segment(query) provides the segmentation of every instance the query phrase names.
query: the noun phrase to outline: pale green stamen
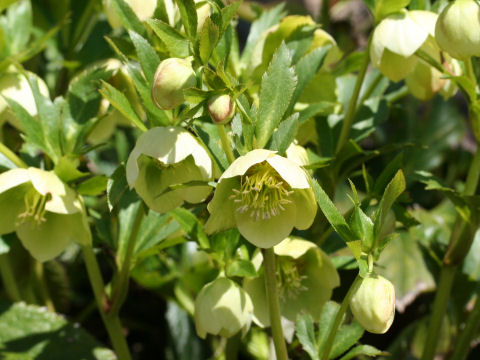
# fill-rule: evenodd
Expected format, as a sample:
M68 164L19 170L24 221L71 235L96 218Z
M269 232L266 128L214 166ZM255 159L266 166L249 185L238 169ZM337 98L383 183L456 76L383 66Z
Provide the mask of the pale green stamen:
M26 211L18 216L20 222L22 223L28 220L26 219L32 219L38 226L46 220L44 216L45 214L45 205L51 196L50 194L44 195L39 194L41 193L36 192L34 193L26 194L24 198Z
M277 259L277 279L280 299L284 300L292 299L296 298L300 292L307 290L307 288L301 282L307 277L301 274L304 264L301 260L293 260L292 258L283 256L279 256Z
M280 214L280 212L285 210L284 205L291 203L289 196L294 192L290 188L270 165L264 162L253 166L249 169L245 175L241 177L241 182L240 189L233 189L233 193L230 197L238 206L236 211L240 213L249 212L251 216L255 221L269 219Z

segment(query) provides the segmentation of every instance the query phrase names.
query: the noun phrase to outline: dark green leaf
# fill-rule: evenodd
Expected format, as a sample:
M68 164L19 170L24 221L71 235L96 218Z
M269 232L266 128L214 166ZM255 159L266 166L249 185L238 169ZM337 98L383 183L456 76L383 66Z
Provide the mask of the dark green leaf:
M352 349L339 360L348 360L356 358L359 356L363 355L371 357L375 357L383 355L384 356L388 356L389 354L380 350L379 350L374 347L370 345L358 345Z
M110 212L111 211L120 204L123 203L122 199L128 199L135 198L136 194L134 190L130 190L126 178L126 171L124 165L120 165L115 171L110 178L107 183L107 201Z
M204 64L207 64L213 51L217 44L219 39L219 30L217 26L212 22L210 18L207 18L204 23L200 36L199 45L199 52L200 58Z
M130 37L136 49L141 67L149 84L153 84L153 79L160 60L156 52L145 38L138 34L133 31L129 31Z
M201 248L209 248L209 241L208 237L204 233L202 225L195 215L189 211L183 208L178 208L168 213L170 213L180 225L183 230L190 236L193 241L197 241Z
M190 40L194 40L196 36L197 28L197 15L195 3L193 0L175 0L175 2L178 6L182 22L185 28L185 31Z
M269 149L278 151L280 155L284 154L287 149L294 139L296 135L298 125L298 121L299 113L294 113L288 118L280 123L277 130L273 133L270 144Z
M342 325L339 329L336 335L335 339L330 355L330 359L334 359L336 358L358 342L362 336L364 332L363 327L355 321L353 323L346 325Z
M100 176L95 176L79 184L76 189L79 194L83 195L87 195L94 196L99 195L105 191L106 191L108 180L106 176L98 175Z
M296 335L303 348L310 356L311 360L319 360L318 350L315 336L313 318L308 314L298 314L296 322Z
M145 28L142 23L126 1L124 0L113 0L113 5L117 13L126 29L134 31L144 37L145 37L147 33Z
M226 170L229 166L229 162L225 153L221 146L220 140L220 136L216 125L204 122L196 122L194 126L195 131L198 135L201 140L208 149L219 168L222 172Z
M156 19L148 19L147 22L155 33L165 45L171 57L175 57L184 58L189 55L189 42L180 32L173 28L168 24Z

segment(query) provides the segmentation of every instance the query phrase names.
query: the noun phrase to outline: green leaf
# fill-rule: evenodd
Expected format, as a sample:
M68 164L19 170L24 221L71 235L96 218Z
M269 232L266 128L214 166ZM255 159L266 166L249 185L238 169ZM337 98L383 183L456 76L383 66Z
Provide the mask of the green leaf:
M150 85L153 84L154 75L159 64L160 60L156 52L145 38L133 31L129 31L130 37L136 49L140 64L147 80Z
M186 58L189 54L189 43L187 39L180 32L173 28L168 24L164 22L157 19L148 19L147 22L148 24L163 43L166 47L171 57Z
M228 265L226 271L226 275L229 277L235 277L233 276L242 277L253 277L257 276L257 273L253 264L253 263L247 260L235 260L229 264Z
M255 131L258 147L262 148L266 145L274 130L278 125L288 107L296 86L297 80L293 70L290 66L291 60L289 50L283 42L275 53L266 73L262 76L262 82L259 97L259 107L256 119L256 126Z
M389 14L397 12L409 5L411 0L377 0L375 8L375 20L378 22Z
M88 173L82 172L78 170L79 163L79 159L75 157L69 156L63 156L56 162L54 169L55 174L63 181L68 183L88 176Z
M75 324L68 322L63 316L49 312L43 307L21 303L10 304L5 302L0 302L0 357L7 359L39 359L46 358L50 360L81 359L116 360L115 354L110 350L103 347L82 329Z
M147 129L143 122L140 119L124 94L106 82L102 81L103 86L100 92L114 107L142 131L146 131Z
M342 325L339 329L336 335L335 339L330 355L329 359L335 359L354 345L358 342L363 335L364 331L363 327L359 323L355 321L353 323L346 325Z
M98 175L91 178L79 184L76 188L77 192L82 195L86 195L95 196L102 194L107 189L108 178L102 175Z
M273 133L270 144L269 149L278 151L280 155L284 154L289 146L293 141L295 137L297 132L298 122L299 113L294 113L288 118L280 123L277 130Z
M319 360L317 345L315 335L313 319L310 314L298 314L296 322L296 335L303 348L310 356L311 360Z
M352 349L339 360L349 360L357 357L363 355L374 357L383 355L384 356L388 356L389 354L380 350L379 350L374 347L370 345L358 345Z
M107 201L110 212L116 207L123 204L125 202L130 202L130 199L134 199L137 198L136 194L134 190L130 190L126 178L126 171L124 165L120 165L111 176L107 183Z
M220 38L226 30L230 24L237 11L243 0L239 0L232 3L228 5L221 9L222 25L220 31Z
M334 204L315 179L312 180L312 185L315 195L318 204L323 213L333 228L339 235L344 241L349 242L357 240L357 239L342 215L338 210Z
M197 241L201 248L209 248L209 241L208 237L204 233L202 225L195 215L191 212L186 209L182 208L178 208L174 210L169 212L173 217L179 223L181 227L193 241Z
M205 21L201 32L199 44L199 52L200 58L204 64L207 64L213 51L217 44L219 39L219 31L218 26L214 24L210 18L207 18Z
M0 12L1 12L8 7L18 1L19 0L0 0Z
M194 129L197 134L203 143L208 149L219 168L223 172L228 168L229 164L225 151L221 147L220 137L217 126L213 124L208 123L199 121L194 123Z
M185 31L190 40L194 40L196 36L197 28L197 15L196 8L194 0L175 0L175 2L178 6L181 18L182 23L185 27Z
M30 1L20 1L9 8L4 19L4 29L6 37L6 44L11 55L17 56L26 50L31 39L32 32L33 28L32 23L32 7ZM0 8L2 7L0 2Z
M358 204L356 204L353 211L352 215L350 219L350 227L356 238L361 241L362 250L367 252L372 249L374 241L374 224L372 220L364 213Z
M399 170L394 177L387 186L380 202L378 211L376 212L374 220L374 230L375 238L379 236L382 227L385 221L388 212L392 206L395 201L406 188L406 184L404 176L402 170Z
M139 34L144 37L145 37L147 33L145 28L142 23L126 1L124 0L113 0L113 5L115 9L123 24L127 30L131 30Z

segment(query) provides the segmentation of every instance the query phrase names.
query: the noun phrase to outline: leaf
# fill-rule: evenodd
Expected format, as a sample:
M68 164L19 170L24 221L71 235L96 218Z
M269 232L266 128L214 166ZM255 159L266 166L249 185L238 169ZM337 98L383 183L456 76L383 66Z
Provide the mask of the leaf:
M257 276L257 273L253 264L253 263L247 260L235 260L229 264L228 265L226 270L226 274L228 277L232 277L236 276L241 277L253 277Z
M376 22L378 22L389 14L397 12L409 5L411 0L377 0L375 5L375 18Z
M196 36L197 28L197 14L194 0L175 0L175 2L178 6L182 23L185 27L185 31L190 40L194 40Z
M19 0L0 0L0 12L1 12L8 7L18 1Z
M210 18L207 18L205 21L201 32L199 44L199 52L200 58L204 64L207 64L213 51L217 44L219 39L219 30L217 26L212 22Z
M355 358L356 358L361 355L364 355L372 357L381 356L381 355L388 356L389 354L380 350L379 350L374 347L370 345L358 345L352 349L339 360L349 360Z
M129 31L130 37L136 49L140 64L147 80L150 85L153 83L153 79L160 60L156 52L152 47L147 40L137 33L133 31Z
M311 360L319 360L316 340L315 336L313 320L310 314L298 314L296 322L296 335L303 348L310 356Z
M277 130L273 134L271 139L271 143L269 149L278 151L279 155L283 155L289 146L293 141L295 137L297 132L298 122L299 113L294 113L288 118L280 123Z
M146 131L147 129L143 122L140 119L124 94L106 82L102 81L103 86L100 92L114 107L142 131Z
M192 240L197 242L203 248L209 248L209 241L208 237L204 233L202 225L195 215L191 212L186 209L182 208L178 208L174 210L169 212L175 219L180 225L183 230L190 236Z
M76 188L77 192L82 195L96 196L102 194L107 189L108 178L102 175L91 177L91 178L79 184Z
M170 57L186 58L189 54L189 42L180 32L173 28L168 24L161 21L157 19L148 19L147 22L148 24L164 44L168 50Z
M138 234L135 246L135 251L136 257L145 257L158 254L158 244L165 245L166 239L173 234L180 230L180 225L173 218L170 214L159 214L153 211L149 211L142 221ZM165 249L165 246L161 247Z
M360 204L355 204L354 209L352 215L350 219L350 227L356 238L361 241L362 250L367 252L372 248L374 241L374 224L370 218L363 212L359 205Z
M123 24L127 30L131 30L139 34L144 37L145 37L147 33L145 28L142 23L126 1L124 0L112 0L113 5L115 9Z
M134 190L130 190L127 182L125 166L122 163L115 171L108 180L107 185L107 201L110 212L116 207L126 202L123 200L128 199L136 198L136 194ZM127 202L130 203L129 199Z
M262 82L259 97L259 107L256 119L256 126L255 131L258 147L263 148L267 143L276 127L277 127L289 105L291 99L294 92L297 80L293 70L290 66L291 60L289 50L283 42L275 53L266 73L262 76Z
M223 172L228 168L229 164L225 151L221 147L220 137L217 126L213 124L208 123L198 121L200 122L195 122L194 127L195 131L203 143L208 149L219 168Z
M0 305L0 357L5 358L26 359L37 359L48 358L49 360L82 359L113 360L117 358L111 350L104 348L76 324L67 322L63 316L49 312L43 307L21 303L10 304L2 301Z
M232 3L226 6L222 9L221 8L222 25L220 31L220 38L226 30L230 24L238 9L242 3L243 0L239 0Z
M358 342L364 333L364 329L358 322L354 321L353 323L346 325L342 325L339 329L336 335L334 343L329 358L332 359L336 358Z

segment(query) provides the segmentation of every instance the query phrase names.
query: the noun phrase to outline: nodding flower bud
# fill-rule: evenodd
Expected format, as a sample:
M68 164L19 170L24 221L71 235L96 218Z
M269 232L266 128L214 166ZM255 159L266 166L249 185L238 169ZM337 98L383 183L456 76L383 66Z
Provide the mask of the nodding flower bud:
M196 78L195 73L188 59L173 58L169 58L160 63L155 73L153 83L152 91L151 93L154 104L161 109L165 110L174 108L183 103L184 99L183 90L196 85Z
M380 276L373 274L368 277L364 278L356 288L350 300L350 308L356 320L369 332L379 334L385 333L390 327L393 321L395 312L395 289L391 282Z
M450 3L440 14L435 29L435 37L440 47L454 57L460 59L466 59L472 56L480 56L480 5L474 0L457 0Z
M216 95L210 98L208 102L208 109L211 116L214 122L218 124L225 124L229 122L232 118L235 113L235 104L230 96L226 94L221 95Z

